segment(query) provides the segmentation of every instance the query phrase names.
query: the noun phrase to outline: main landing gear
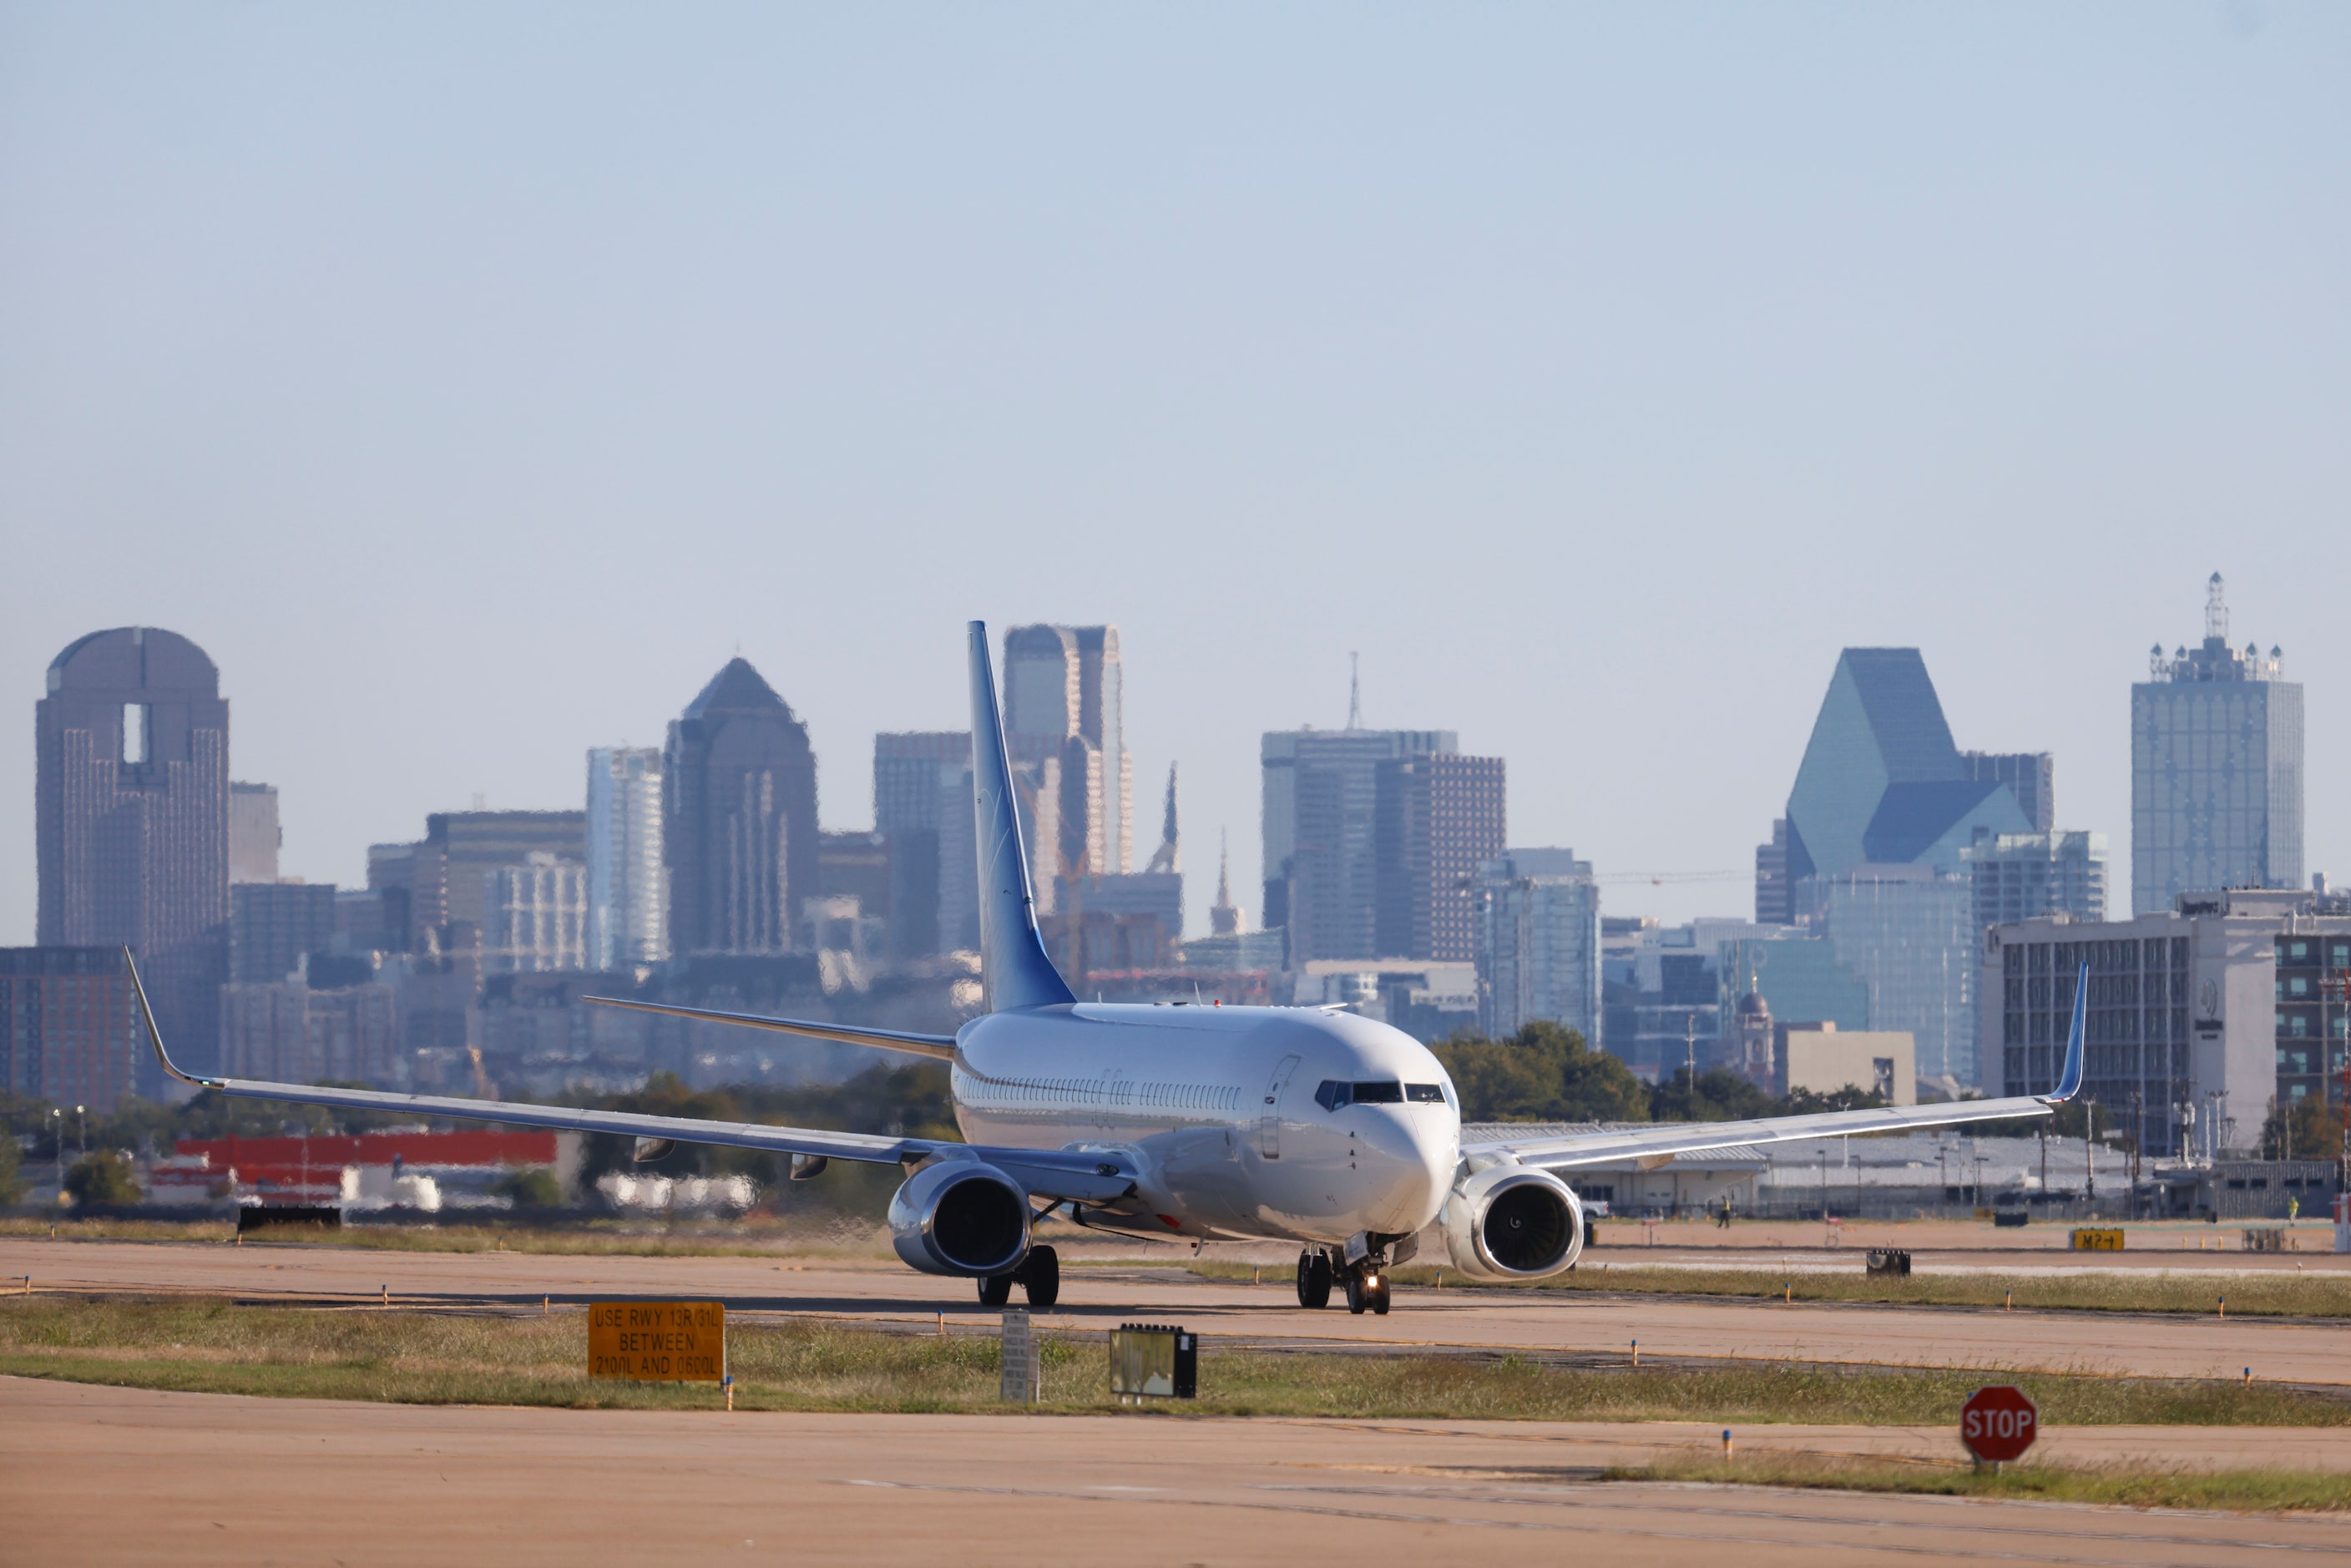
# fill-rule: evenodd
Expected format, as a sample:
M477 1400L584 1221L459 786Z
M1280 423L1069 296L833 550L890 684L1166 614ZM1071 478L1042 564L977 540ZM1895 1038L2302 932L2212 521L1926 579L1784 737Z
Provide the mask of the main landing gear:
M980 1277L977 1283L981 1306L998 1309L1008 1304L1014 1285L1023 1286L1029 1304L1032 1309L1050 1309L1058 1300L1060 1275L1056 1249L1049 1245L1033 1246L1019 1268L1008 1273Z
M1330 1252L1315 1247L1303 1250L1298 1262L1297 1291L1301 1307L1318 1310L1329 1305L1334 1282L1342 1286L1349 1312L1359 1316L1367 1311L1378 1315L1387 1315L1391 1304L1390 1281L1383 1266L1372 1258L1352 1265L1334 1260Z
M1297 1293L1301 1308L1319 1310L1328 1306L1333 1283L1333 1275L1329 1256L1318 1249L1309 1249L1301 1252L1297 1270Z

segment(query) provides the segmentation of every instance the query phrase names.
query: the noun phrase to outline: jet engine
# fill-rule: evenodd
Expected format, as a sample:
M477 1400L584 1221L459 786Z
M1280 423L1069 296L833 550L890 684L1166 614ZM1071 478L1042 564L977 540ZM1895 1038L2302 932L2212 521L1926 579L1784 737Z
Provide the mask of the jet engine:
M1549 1276L1565 1270L1578 1259L1583 1242L1583 1217L1578 1198L1563 1182L1549 1172L1513 1165L1498 1165L1470 1176L1449 1192L1439 1217L1452 1264L1466 1276L1481 1281L1503 1281Z
M946 1159L922 1167L898 1189L891 1203L887 1217L897 1255L911 1267L925 1273L970 1278L1008 1274L1021 1264L1030 1248L1030 1216L1026 1191L1001 1170L974 1159Z

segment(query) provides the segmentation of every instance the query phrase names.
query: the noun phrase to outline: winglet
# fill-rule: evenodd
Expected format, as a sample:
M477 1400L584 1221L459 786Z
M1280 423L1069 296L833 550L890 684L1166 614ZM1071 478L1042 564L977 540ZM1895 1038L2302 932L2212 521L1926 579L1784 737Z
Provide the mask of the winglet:
M990 1011L1071 1004L1076 998L1051 962L1039 931L984 622L974 621L968 624L974 770L973 774L983 978Z
M126 945L122 949L126 966L151 1041L162 1070L172 1078L199 1088L218 1088L222 1081L193 1077L178 1069L168 1056L130 947Z
M2089 972L2085 962L2078 973L2069 1036L2059 1083L2052 1093L2039 1097L2045 1103L2053 1105L2070 1101L2081 1090L2085 1070L2085 1009Z

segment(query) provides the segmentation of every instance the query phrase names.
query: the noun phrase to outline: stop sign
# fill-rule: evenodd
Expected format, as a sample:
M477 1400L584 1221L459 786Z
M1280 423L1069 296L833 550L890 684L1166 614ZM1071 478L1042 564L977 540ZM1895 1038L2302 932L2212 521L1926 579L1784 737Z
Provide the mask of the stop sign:
M2016 1387L1993 1385L1978 1390L1962 1406L1960 1434L1963 1443L1979 1460L2002 1462L2017 1459L2032 1446L2037 1435L2037 1406Z

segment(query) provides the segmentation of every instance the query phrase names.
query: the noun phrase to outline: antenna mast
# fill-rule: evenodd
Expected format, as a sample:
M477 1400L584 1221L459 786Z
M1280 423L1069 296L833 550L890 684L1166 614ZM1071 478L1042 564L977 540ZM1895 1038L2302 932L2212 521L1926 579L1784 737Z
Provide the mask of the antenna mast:
M1360 695L1358 653L1350 652L1351 669L1349 714L1346 728L1351 732L1360 729Z

